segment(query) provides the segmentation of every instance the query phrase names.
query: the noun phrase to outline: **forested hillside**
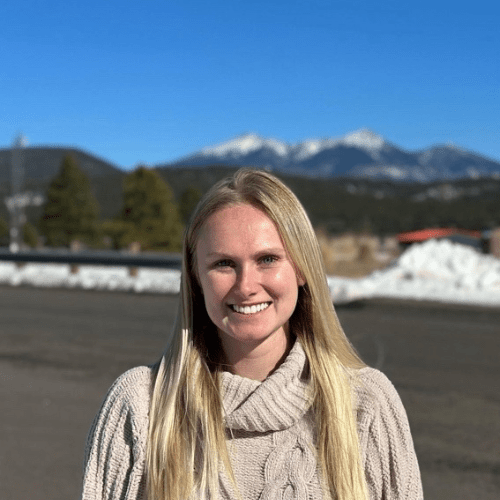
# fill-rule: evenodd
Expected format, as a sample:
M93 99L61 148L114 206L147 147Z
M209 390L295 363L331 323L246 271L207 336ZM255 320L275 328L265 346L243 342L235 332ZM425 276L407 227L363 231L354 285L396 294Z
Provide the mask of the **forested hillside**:
M481 229L500 225L500 180L466 180L453 183L407 184L348 179L334 179L328 180L278 175L296 194L305 207L314 225L322 228L331 233L340 233L348 231L366 231L384 235L432 226L453 226L471 229ZM178 199L185 188L190 185L198 187L203 193L216 181L234 172L237 168L212 167L210 168L171 168L159 169L159 172L172 187ZM440 191L448 192L451 185L460 194L450 199L428 196L423 197L422 193Z
M385 235L432 226L453 226L471 229L481 229L500 226L500 180L482 179L430 184L402 184L350 179L315 179L278 175L296 194L305 207L314 225L334 234L350 231ZM214 166L197 168L164 168L156 170L172 189L178 204L187 188L195 188L203 193L218 180L234 172L238 168ZM101 218L111 218L118 214L122 205L122 183L126 174L121 170L90 178L91 189L99 204ZM25 189L45 193L50 181L30 180L25 183ZM27 208L28 219L35 224L40 216L40 207ZM0 182L0 195L3 199L9 192L10 188L7 182ZM6 207L3 203L0 208L0 216L7 217Z

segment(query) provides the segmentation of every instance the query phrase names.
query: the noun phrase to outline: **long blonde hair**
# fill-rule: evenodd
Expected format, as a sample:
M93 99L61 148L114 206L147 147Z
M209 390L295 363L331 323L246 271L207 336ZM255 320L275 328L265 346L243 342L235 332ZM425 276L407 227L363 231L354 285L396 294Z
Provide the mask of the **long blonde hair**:
M224 468L234 482L226 441L220 387L219 343L216 329L208 316L196 274L195 250L201 228L209 216L227 205L248 203L263 211L275 223L294 264L307 283L299 289L297 306L289 321L290 330L300 341L309 362L317 431L317 455L326 495L339 500L359 500L368 498L358 441L351 375L352 370L365 366L359 358L341 328L330 297L322 258L312 226L302 206L296 197L282 182L267 172L245 168L216 184L200 201L187 229L184 242L179 314L165 354L156 366L156 380L151 400L147 456L147 488L149 500L184 500L188 498L217 498L220 467Z

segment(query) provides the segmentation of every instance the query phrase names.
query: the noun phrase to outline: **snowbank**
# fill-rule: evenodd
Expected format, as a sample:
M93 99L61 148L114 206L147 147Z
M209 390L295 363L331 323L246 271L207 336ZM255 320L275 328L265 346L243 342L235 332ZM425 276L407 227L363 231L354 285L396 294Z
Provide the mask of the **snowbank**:
M412 246L387 269L375 272L367 277L359 279L351 279L332 276L328 277L328 283L333 300L338 304L373 297L398 298L496 306L500 306L500 260L493 257L481 254L469 247L443 240L432 240L421 244ZM61 264L27 264L19 268L13 263L0 261L0 283L14 286L25 285L40 287L57 287L154 293L179 293L180 271L175 270L139 268L136 276L131 276L127 268L123 267L95 266L80 266L78 273L72 274L70 265Z
M335 301L343 302L372 297L398 298L496 306L500 306L500 260L488 255L484 255L469 247L445 240L431 240L425 243L413 245L387 269L374 272L369 277L353 280L329 276L329 286Z

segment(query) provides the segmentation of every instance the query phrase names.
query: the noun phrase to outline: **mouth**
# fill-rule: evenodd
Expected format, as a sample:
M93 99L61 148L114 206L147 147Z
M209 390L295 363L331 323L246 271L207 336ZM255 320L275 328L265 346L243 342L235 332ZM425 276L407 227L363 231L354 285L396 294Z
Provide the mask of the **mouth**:
M246 315L250 314L254 314L262 311L268 308L271 304L271 302L263 302L258 304L254 304L250 306L239 306L236 304L230 304L229 307L235 312Z

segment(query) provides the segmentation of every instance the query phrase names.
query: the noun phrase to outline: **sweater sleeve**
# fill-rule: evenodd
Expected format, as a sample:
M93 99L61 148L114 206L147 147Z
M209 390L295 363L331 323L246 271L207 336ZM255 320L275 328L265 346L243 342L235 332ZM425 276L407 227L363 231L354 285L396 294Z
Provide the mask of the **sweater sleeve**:
M117 379L108 392L101 407L92 424L88 435L85 450L82 500L138 500L143 498L144 488L145 447L148 429L148 414L152 376L151 369L147 367L137 367L127 372Z
M366 368L360 371L360 386L358 394L358 426L362 455L370 500L423 500L423 493L420 472L406 413L398 393L387 377L379 371L371 368Z

